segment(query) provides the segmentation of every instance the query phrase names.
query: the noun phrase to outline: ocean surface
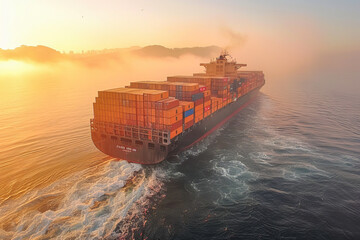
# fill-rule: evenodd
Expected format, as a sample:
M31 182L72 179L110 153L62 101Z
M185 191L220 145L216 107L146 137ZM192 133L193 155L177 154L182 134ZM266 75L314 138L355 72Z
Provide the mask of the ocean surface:
M49 73L40 77L36 76L32 79L0 80L0 239L211 239L360 239L360 94L321 88L321 84L305 84L300 81L277 82L270 79L255 101L227 123L196 146L156 166L142 166L106 156L93 147L90 137L89 120L92 114L92 103L98 90L124 85L120 81L105 77L100 81L95 78L77 80L69 74L61 79Z

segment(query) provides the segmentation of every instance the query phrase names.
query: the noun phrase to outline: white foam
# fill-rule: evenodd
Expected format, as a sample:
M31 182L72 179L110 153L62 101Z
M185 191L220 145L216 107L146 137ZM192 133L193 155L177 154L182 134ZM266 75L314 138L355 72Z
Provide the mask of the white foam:
M28 194L21 199L6 204L0 208L0 239L22 239L35 238L41 236L51 238L64 239L68 237L74 237L78 239L101 238L111 235L119 222L128 217L129 210L132 209L132 215L137 207L143 207L148 196L159 192L162 184L158 182L155 170L149 177L145 177L145 170L138 164L127 163L126 161L116 161L112 160L100 166L81 172L74 176L59 181L44 189ZM133 180L129 182L129 186L125 185L130 178Z
M217 172L222 176L233 180L238 179L245 173L249 172L247 166L240 161L238 160L229 160L226 156L222 156L220 161L216 161L215 160L213 169Z
M299 163L292 166L282 170L282 174L285 179L294 180L300 180L300 179L312 176L330 177L329 173L325 171L320 169L309 163Z
M264 152L251 152L250 154L249 152L249 157L256 162L260 164L271 166L272 166L271 161L271 157Z
M208 149L209 145L213 143L217 136L219 136L224 129L225 125L222 126L208 136L195 145L189 149L183 152L183 153L180 155L185 157L192 156L197 156L202 153Z
M249 187L248 182L252 180L256 179L257 175L249 170L247 166L242 162L243 156L239 154L221 153L213 159L208 161L213 165L212 169L218 174L213 174L213 177L210 178L200 179L191 183L190 185L194 190L195 192L199 192L199 194L215 191L219 196L215 201L214 199L214 204L219 205L225 205L229 203L233 203L242 198L248 196ZM213 186L220 186L221 184L221 189L217 189ZM227 183L222 185L221 182Z
M294 151L308 152L312 152L312 149L306 144L299 139L293 137L285 136L284 136L280 134L275 131L268 129L266 129L266 133L270 135L271 136L264 141L264 145L265 145L276 148L276 149Z
M146 223L145 218L148 212L149 207L151 206L152 202L156 201L155 195L162 198L166 196L164 194L160 195L162 188L163 182L158 180L164 176L164 171L158 170L160 171L153 171L151 175L147 180L147 184L143 186L142 196L135 201L129 206L128 213L121 221L120 229L119 233L114 232L116 231L111 231L109 237L110 235L112 239L116 238L125 239L135 239L132 237L136 229L137 231L141 224L143 228Z

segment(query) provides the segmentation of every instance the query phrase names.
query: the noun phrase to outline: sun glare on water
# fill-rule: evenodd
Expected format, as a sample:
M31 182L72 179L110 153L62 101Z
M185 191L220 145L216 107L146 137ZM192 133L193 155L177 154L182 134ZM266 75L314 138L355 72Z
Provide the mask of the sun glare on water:
M33 71L37 68L36 67L34 64L28 63L21 61L11 60L7 60L9 61L0 61L0 76L3 75L19 75Z

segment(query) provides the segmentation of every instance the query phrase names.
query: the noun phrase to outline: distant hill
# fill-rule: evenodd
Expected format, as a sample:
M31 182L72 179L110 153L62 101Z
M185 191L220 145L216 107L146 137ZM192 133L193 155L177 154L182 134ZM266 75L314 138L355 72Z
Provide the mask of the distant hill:
M57 61L63 58L64 57L60 52L48 47L39 45L37 46L27 46L23 45L21 46L11 50L6 50L0 49L0 60L11 60L9 59L18 60L28 61L45 62L52 62Z
M214 54L216 54L220 53L221 49L220 47L214 46L201 47L181 48L167 48L163 46L159 45L150 45L152 46L148 46L135 50L133 50L132 53L142 56L147 57L179 57L183 55L189 54L201 57L210 57Z
M172 57L177 58L183 55L192 55L200 57L205 57L209 58L218 54L221 50L221 48L216 46L182 48L169 48L159 45L154 45L143 47L137 47L121 48L98 50L91 50L84 53L68 54L64 54L51 48L44 46L23 46L10 50L6 50L0 49L0 60L9 60L11 59L16 60L40 62L44 63L47 62L54 62L62 60L74 60L86 63L87 64L95 66L108 61L121 61L123 54L131 54L136 56L145 57L161 58L166 57Z

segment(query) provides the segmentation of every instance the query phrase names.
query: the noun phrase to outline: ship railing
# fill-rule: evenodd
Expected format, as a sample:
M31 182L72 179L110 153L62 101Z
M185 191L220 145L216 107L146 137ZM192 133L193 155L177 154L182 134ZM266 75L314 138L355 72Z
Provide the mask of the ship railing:
M109 134L115 136L123 137L143 141L148 141L165 145L170 145L170 132L167 130L161 130L143 127L118 124L115 123L99 121L94 119L90 119L90 126L92 131Z

